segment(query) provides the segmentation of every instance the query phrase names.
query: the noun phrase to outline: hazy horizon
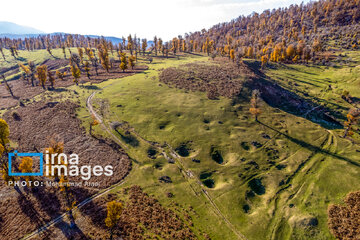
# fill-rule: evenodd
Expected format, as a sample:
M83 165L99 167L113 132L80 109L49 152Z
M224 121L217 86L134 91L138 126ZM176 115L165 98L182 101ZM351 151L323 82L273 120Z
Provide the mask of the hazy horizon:
M300 4L302 0L227 0L223 1L217 0L176 0L172 1L156 0L151 2L143 0L136 0L129 2L107 1L102 4L92 4L91 2L82 0L76 1L64 0L55 6L44 0L32 1L27 1L21 0L16 2L12 1L3 2L3 9L17 9L17 15L10 11L4 11L0 17L0 21L6 21L33 28L48 33L58 32L73 33L88 35L99 35L119 37L135 34L142 38L152 39L156 35L164 39L168 40L175 36L182 35L185 33L199 31L204 28L207 29L216 24L229 21L241 15L247 15L253 12L261 12L267 9L283 7L287 7L293 4ZM71 15L68 10L72 10Z

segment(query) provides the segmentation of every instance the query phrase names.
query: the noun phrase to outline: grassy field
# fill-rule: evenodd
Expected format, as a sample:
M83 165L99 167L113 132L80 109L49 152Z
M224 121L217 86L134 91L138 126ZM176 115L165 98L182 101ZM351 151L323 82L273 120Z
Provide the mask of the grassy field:
M129 146L135 157L137 166L127 181L127 185L138 184L169 207L172 201L191 206L200 214L194 216L194 223L196 227L208 232L213 239L234 239L226 225L214 214L204 199L195 196L191 188L200 189L195 181L200 180L208 186L207 190L219 208L235 227L249 239L333 239L327 227L327 206L331 203L339 203L349 191L356 190L360 183L359 155L355 152L359 147L347 140L338 137L342 130L329 131L305 119L262 104L263 113L260 118L260 123L256 123L248 112L249 104L245 99L232 106L230 99L208 100L205 93L194 93L168 87L158 82L158 74L160 69L196 61L207 61L206 57L191 56L186 58L174 59L156 59L148 71L126 78L104 82L98 87L105 88L96 95L99 101L109 103L109 110L104 115L107 123L127 121L137 133L147 140L162 144L167 143L174 149L186 145L190 154L181 158L183 166L194 174L194 178L189 181L183 177L176 166L168 163L161 156L154 160L148 158L146 152L150 145L138 139L139 145ZM353 96L359 96L356 87L350 87L360 83L355 74L358 57L358 53L347 53L353 57L354 63L348 67L282 66L267 71L267 75L290 90L298 93L308 91L308 97L328 106L345 114L350 106L340 97L342 90L348 89ZM224 162L218 163L212 158L210 152L216 149L221 155ZM172 184L159 183L158 178L165 175L174 179ZM175 196L172 200L166 197L166 192L173 192ZM328 92L324 90L331 83L334 91ZM200 163L192 161L195 157ZM293 87L295 82L299 86Z
M4 61L1 55L0 68L6 68L11 67L18 64L20 62L26 64L29 60L34 62L35 64L39 64L49 59L56 59L63 58L64 56L62 50L63 49L53 49L52 52L53 56L52 58L46 50L41 50L25 51L21 50L19 51L19 55L16 59L12 56L11 55L10 50L6 49L2 49L5 55L6 61ZM66 52L68 58L69 54L68 50L67 49ZM73 48L72 51L76 52L76 48Z
M360 162L359 145L340 137L342 129L328 130L308 120L261 103L262 112L257 123L249 112L250 106L248 96L244 96L234 104L230 99L221 97L217 100L209 100L204 92L191 92L169 87L159 82L158 75L162 69L194 62L209 64L208 56L187 55L176 58L156 58L145 72L119 79L111 79L100 84L68 87L66 92L44 92L34 100L47 99L51 101L69 99L79 103L78 115L87 129L91 118L86 106L86 99L92 92L97 91L92 103L109 128L116 121L124 126L113 133L127 145L127 152L133 160L133 169L123 185L113 190L121 199L121 189L135 184L141 186L145 192L155 197L163 205L172 209L194 209L191 215L194 225L193 230L200 239L205 239L204 232L214 239L238 239L234 229L251 239L334 239L327 228L327 208L330 203L341 203L346 193L360 189ZM360 97L359 87L360 57L359 52L348 52L344 60L352 57L349 64L338 63L334 66L273 65L265 71L266 75L286 89L335 111L344 117L351 106L341 98L342 90L348 90L353 97ZM151 146L148 141L156 142L170 156L173 148L183 155L174 163L170 163L158 152L153 160L147 155ZM21 51L20 56L40 63L48 58L46 50L28 53ZM231 225L227 224L206 197L205 190ZM170 176L172 183L159 183L161 176ZM109 136L101 127L96 126L94 133ZM62 57L62 50L54 50L54 56ZM139 64L145 63L145 58L139 57ZM9 67L8 63L2 63L1 67ZM167 193L172 193L175 197L169 198ZM184 217L180 210L179 217Z

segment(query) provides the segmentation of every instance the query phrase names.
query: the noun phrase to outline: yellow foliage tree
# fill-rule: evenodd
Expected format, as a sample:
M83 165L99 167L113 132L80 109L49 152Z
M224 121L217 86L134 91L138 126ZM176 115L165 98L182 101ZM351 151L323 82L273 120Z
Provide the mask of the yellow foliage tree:
M258 117L261 113L261 110L259 105L260 99L260 94L259 90L253 90L252 95L251 102L251 108L249 109L251 114L255 116L255 121L258 121Z
M58 179L59 174L60 175L57 168L55 170L54 174L52 174L52 169L53 163L52 165L51 158L52 154L56 154L58 155L64 152L64 146L63 142L59 142L51 138L49 147L45 149L45 152L47 152L50 160L47 164L48 166L49 171L47 176L52 176L52 175L56 178L54 179ZM58 162L56 161L55 160L54 165L58 165Z
M296 52L295 51L294 45L290 44L287 48L286 50L286 54L289 59L292 59L294 56Z
M110 63L109 56L106 46L101 44L101 45L98 46L98 54L101 64L106 71L109 72L110 67Z
M22 157L21 160L21 162L19 166L19 170L23 173L31 173L32 171L33 163L33 159L30 157ZM29 184L29 181L33 181L33 177L31 176L24 176L24 178Z
M64 81L64 77L66 76L66 72L61 72L60 70L56 70L56 74L57 78L58 78L63 81Z
M254 52L253 47L249 47L247 51L247 57L252 58L254 54Z
M125 53L121 53L121 64L119 66L122 71L123 71L124 73L127 68L127 60L126 55Z
M93 127L99 124L99 122L96 118L95 115L90 116L92 117L92 122L90 122L90 127L89 132L92 137L92 131Z
M235 59L235 51L236 50L232 49L230 51L230 58L234 63Z
M79 47L77 48L80 59L80 62L83 64L84 51L83 50L81 47Z
M0 119L0 163L1 165L0 166L3 180L6 182L11 181L15 180L14 179L13 177L8 175L8 168L7 161L2 161L6 158L3 158L3 154L7 154L8 152L7 145L9 142L9 133L10 135L9 127L7 123L4 119Z
M129 64L132 69L134 69L136 58L135 60L135 56L131 56L127 59L129 60Z
M264 65L265 67L268 61L268 57L265 55L261 57L261 67L264 68Z
M7 149L6 147L9 142L9 136L10 134L9 127L6 121L5 120L0 118L0 142L4 149L3 152L4 150L7 154Z
M71 70L70 68L73 78L74 76L74 81L76 84L77 86L79 83L79 79L81 75L81 72L79 68L74 64L71 65Z
M120 218L123 208L123 204L115 201L112 201L107 204L107 216L105 220L106 227L107 226L110 230L110 239L114 238L113 237L113 230Z
M90 75L91 77L90 72L90 65L88 61L85 61L84 68L85 71L88 78L89 79L90 79Z
M354 134L353 130L353 126L356 125L360 117L360 109L350 109L347 115L347 121L344 122L345 129L344 136L343 135L344 139L346 136L351 136Z
M45 88L45 84L47 80L47 66L45 65L41 65L36 68L37 74L38 79L40 83L43 88L44 90Z
M54 88L55 80L54 76L52 71L48 70L47 72L49 83L50 81L51 87L52 88Z

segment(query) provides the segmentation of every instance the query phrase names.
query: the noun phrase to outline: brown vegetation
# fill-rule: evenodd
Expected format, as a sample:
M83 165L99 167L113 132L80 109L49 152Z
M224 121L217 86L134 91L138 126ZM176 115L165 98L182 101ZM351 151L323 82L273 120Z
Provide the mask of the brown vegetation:
M243 87L243 85L246 79L253 75L251 71L243 64L241 64L239 69L235 64L226 64L219 61L215 64L203 64L199 63L195 64L189 64L183 65L177 68L172 67L163 70L159 77L161 82L177 88L194 91L208 92L208 97L215 100L218 95L231 98L239 95Z
M99 182L99 187L73 187L69 190L77 203L92 195L101 189L108 187L118 182L126 176L132 167L129 158L121 148L112 141L99 138L93 138L86 134L85 130L81 125L81 121L76 116L76 111L77 105L71 102L39 102L23 107L16 110L19 117L15 119L9 110L4 116L10 127L10 139L18 144L17 150L20 152L43 152L49 145L51 139L55 138L64 143L64 152L67 154L76 152L79 156L79 166L88 165L102 165L100 166L113 165L114 175L110 177L104 176L91 176L91 182ZM0 182L0 193L2 197L0 201L0 211L3 224L0 228L0 233L1 239L17 239L34 230L41 225L64 212L69 207L63 194L55 187L40 186L32 189L19 187L18 191L11 187L7 187L2 179ZM69 177L68 181L85 182L80 177ZM33 161L34 169L38 169L39 161ZM46 180L42 177L37 177L37 179ZM22 229L17 226L24 226Z
M188 240L197 239L191 228L193 224L187 210L182 209L174 203L177 211L184 213L184 220L172 210L163 206L154 198L145 193L139 186L133 186L123 190L120 195L126 199L122 202L123 208L120 217L117 221L117 223L113 230L114 239L135 240L153 240L157 239ZM105 222L107 218L107 203L113 201L117 198L114 194L110 194L106 197L97 199L80 209L81 215L84 221L80 222L78 226L85 235L93 239L109 239L108 229ZM57 229L52 228L47 232L58 239L66 239L61 232ZM74 239L82 239L77 237L78 233L74 232L70 237ZM70 234L71 229L68 229Z
M332 233L336 238L346 240L360 239L360 191L356 191L358 192L353 192L348 194L344 200L345 204L344 206L338 205L330 205L328 209L328 225Z

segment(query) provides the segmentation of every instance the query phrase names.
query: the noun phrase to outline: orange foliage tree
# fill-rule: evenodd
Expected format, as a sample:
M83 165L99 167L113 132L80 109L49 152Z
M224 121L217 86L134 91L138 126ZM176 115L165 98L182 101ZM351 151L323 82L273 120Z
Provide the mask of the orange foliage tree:
M255 116L255 121L258 121L258 117L261 113L261 110L259 105L260 101L260 91L258 90L253 90L252 95L251 102L250 100L251 106L250 110L249 108L251 114Z

